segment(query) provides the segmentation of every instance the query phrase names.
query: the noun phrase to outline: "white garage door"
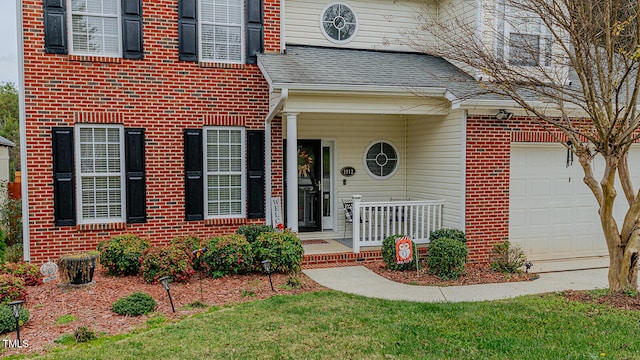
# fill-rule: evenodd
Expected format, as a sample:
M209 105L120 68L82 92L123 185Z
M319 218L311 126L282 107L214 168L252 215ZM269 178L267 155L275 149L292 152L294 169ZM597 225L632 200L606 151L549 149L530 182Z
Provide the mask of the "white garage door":
M583 181L582 169L576 157L572 166L566 167L567 150L559 144L513 144L511 150L509 237L512 242L521 245L530 260L540 260L585 257L607 255L607 249L599 222L595 198ZM615 213L618 220L623 218L626 202L622 191L618 190L617 204ZM594 167L598 181L604 167L602 157L598 156L594 161ZM632 174L637 179L633 182L636 187L640 186L640 182L634 174L640 174L640 166L632 167ZM640 158L640 150L635 148L630 156L631 163Z

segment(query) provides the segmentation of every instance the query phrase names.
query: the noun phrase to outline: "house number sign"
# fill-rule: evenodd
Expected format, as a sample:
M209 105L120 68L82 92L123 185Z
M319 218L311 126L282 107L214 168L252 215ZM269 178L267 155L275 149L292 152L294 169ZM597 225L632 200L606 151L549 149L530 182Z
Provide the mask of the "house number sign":
M354 176L356 172L355 168L354 168L350 166L347 166L340 169L340 174L345 177L349 177Z

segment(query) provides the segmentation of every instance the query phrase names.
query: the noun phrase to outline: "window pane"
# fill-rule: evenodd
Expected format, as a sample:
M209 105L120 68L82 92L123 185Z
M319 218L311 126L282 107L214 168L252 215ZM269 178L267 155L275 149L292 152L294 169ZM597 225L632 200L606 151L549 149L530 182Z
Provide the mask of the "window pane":
M509 40L510 47L509 52L509 62L511 65L528 66L533 66L538 65L538 61L540 53L539 39L539 35L511 33Z
M120 39L119 35L120 23L118 11L118 0L86 0L78 1L74 0L71 7L72 31L72 45L74 53L93 55L111 55L115 56L119 55L120 49Z
M244 162L243 147L243 132L238 129L220 129L206 129L206 140L207 188L206 192L207 202L207 216L230 216L243 214L243 199L242 166Z

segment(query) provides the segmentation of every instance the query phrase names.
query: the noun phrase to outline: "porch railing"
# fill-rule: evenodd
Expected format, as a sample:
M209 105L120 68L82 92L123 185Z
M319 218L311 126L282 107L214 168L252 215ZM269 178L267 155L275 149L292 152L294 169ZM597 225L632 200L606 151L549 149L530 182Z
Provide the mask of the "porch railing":
M353 253L359 253L362 246L381 246L385 238L391 235L407 235L417 244L429 243L429 234L434 230L442 229L442 210L445 200L393 201L362 202L362 195L353 195Z

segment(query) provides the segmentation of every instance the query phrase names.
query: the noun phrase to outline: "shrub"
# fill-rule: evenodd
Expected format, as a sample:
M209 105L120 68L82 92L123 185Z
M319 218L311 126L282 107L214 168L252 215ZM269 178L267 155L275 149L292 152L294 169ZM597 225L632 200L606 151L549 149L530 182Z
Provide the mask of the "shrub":
M13 199L7 196L4 201L4 202L0 208L0 220L3 229L6 234L5 243L8 245L12 245L22 243L22 230L23 226L22 221L22 199Z
M288 230L281 232L263 232L252 245L256 260L256 266L261 269L261 261L266 260L271 260L271 272L292 273L296 273L300 271L304 252L301 240L295 233Z
M203 260L207 267L209 275L216 277L220 277L229 274L247 273L252 269L253 263L253 254L251 246L244 235L235 234L225 235L226 236L215 237L210 240L207 252L203 256Z
M146 250L143 254L141 262L141 270L144 280L149 283L154 283L160 278L166 276L170 276L172 282L185 282L189 280L194 272L192 266L192 256L190 252L187 252L182 248L171 245L162 247L153 247Z
M415 254L417 253L417 249L416 244L412 242L413 252L414 255L410 263L398 264L396 258L396 240L405 236L403 235L391 235L383 240L382 250L382 254L383 260L387 268L391 270L410 270L416 268L415 259Z
M204 270L204 265L202 260L204 246L199 238L194 236L188 236L186 237L180 237L174 238L171 242L171 246L182 250L187 253L191 257L192 267L195 270Z
M5 304L19 299L24 299L26 296L26 290L24 287L24 281L16 276L9 274L0 274L0 302Z
M12 310L10 306L5 304L0 304L0 334L16 331L16 325L14 316ZM22 307L20 311L19 321L19 325L22 326L28 321L30 317L30 313L26 308Z
M156 308L157 304L155 300L149 294L141 292L135 292L128 296L121 298L112 304L112 311L121 315L136 316L143 315L152 312Z
M442 229L436 230L431 232L429 237L430 241L432 241L441 238L448 238L460 241L465 244L467 240L464 232L460 230L447 228Z
M17 243L7 247L5 251L5 260L8 262L19 262L23 260L23 246L21 243Z
M428 248L427 263L429 270L434 274L446 280L451 279L457 279L464 271L468 250L465 244L457 240L446 238L438 238L431 241Z
M520 268L526 263L526 257L523 251L519 245L513 245L508 240L494 245L490 258L491 266L494 271L498 271L506 273L517 273L521 271Z
M140 258L143 252L150 247L149 241L132 234L122 234L114 237L107 241L100 242L98 249L101 253L100 258L100 262L107 270L110 275L138 275L140 267Z
M26 286L35 286L43 284L43 277L39 270L37 266L26 262L7 262L7 263L0 265L0 271L3 273L10 274L22 279Z
M80 343L87 342L91 340L97 339L96 335L95 331L94 331L90 329L86 326L81 326L77 328L76 328L73 334L73 339L74 337L75 342Z
M275 231L273 227L269 225L250 224L248 225L243 225L239 227L236 233L239 234L244 235L249 243L252 244L255 242L262 233L271 232Z

